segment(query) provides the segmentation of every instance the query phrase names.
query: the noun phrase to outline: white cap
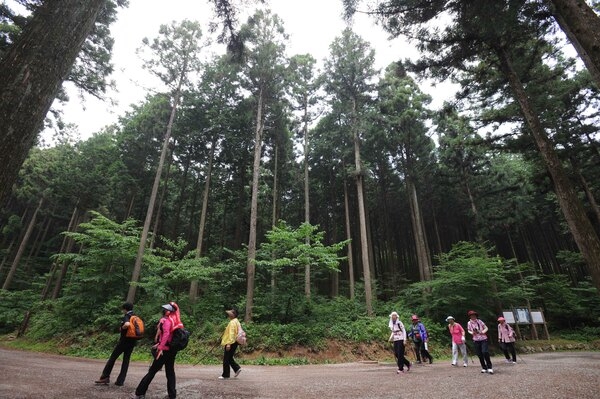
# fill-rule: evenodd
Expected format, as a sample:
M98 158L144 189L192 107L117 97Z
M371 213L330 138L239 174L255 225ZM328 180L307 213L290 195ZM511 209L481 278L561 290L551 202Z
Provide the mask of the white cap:
M447 322L451 319L454 320L454 317L453 316L449 316L446 318L446 322Z

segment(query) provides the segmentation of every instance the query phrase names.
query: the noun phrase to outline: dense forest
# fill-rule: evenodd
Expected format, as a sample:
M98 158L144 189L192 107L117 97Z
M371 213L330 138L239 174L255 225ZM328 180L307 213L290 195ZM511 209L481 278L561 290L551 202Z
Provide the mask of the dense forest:
M59 138L55 147L32 146L0 208L0 331L26 333L43 339L69 331L72 324L108 331L123 300L133 301L143 315L157 314L158 304L178 300L188 323L199 327L208 319L220 320L224 307L237 306L246 321L281 326L346 320L359 323L386 316L393 307L405 314L417 313L441 324L448 314L463 315L472 307L489 319L513 307L542 308L552 330L599 325L600 249L600 135L600 95L592 59L583 59L552 2L500 1L492 2L400 1L345 1L349 17L363 7L393 36L406 36L419 46L422 56L411 62L402 55L381 72L374 67L374 49L348 26L330 45L330 53L322 63L309 54L288 54L284 22L264 7L236 27L233 11L214 1L229 51L206 57L203 39L215 33L192 20L173 22L139 45L146 67L169 87L165 92L151 93L112 124L87 139L79 139L75 128L58 122ZM64 79L93 94L102 94L110 71L110 25L123 2L103 2L94 26ZM20 16L3 3L0 12L0 56L5 60L36 17ZM418 84L421 77L458 84L456 97L436 110ZM20 0L34 13L48 2ZM289 343L300 343L308 337L299 331ZM350 331L335 331L338 337L359 338ZM2 153L10 152L7 140L2 142ZM4 166L18 162L4 158ZM33 121L27 129L40 130Z

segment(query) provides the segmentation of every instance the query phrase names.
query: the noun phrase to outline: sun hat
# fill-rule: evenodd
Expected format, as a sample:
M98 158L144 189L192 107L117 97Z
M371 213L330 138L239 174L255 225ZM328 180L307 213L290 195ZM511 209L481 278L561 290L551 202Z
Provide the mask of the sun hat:
M398 313L396 311L392 311L389 316L390 318L395 315L397 317L399 317Z
M469 317L473 315L479 316L478 315L478 313L477 312L473 310L469 310L467 314Z
M162 305L162 308L168 311L173 312L175 310L174 307L170 304L169 304Z
M453 321L454 319L454 317L453 316L449 316L446 318L446 322L447 322L452 319Z
M416 321L414 320L419 320L418 316L415 314L414 313L411 317L411 320Z
M501 316L499 317L498 317L497 321L500 322L501 321L505 321L505 318Z

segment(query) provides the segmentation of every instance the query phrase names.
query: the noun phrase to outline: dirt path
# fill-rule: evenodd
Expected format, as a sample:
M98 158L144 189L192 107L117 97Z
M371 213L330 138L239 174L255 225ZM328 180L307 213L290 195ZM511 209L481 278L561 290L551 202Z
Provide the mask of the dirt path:
M600 352L562 352L521 356L519 365L507 365L498 357L493 358L495 375L481 374L477 364L470 364L467 368L450 366L448 361L439 361L432 365L416 366L407 374L397 375L393 364L365 363L350 363L335 365L301 366L244 366L240 377L226 381L216 380L220 373L220 366L204 366L176 365L178 398L296 398L317 399L340 398L449 398L453 397L484 398L533 398L562 399L566 398L591 399L600 398ZM95 386L93 382L102 370L105 361L74 358L4 349L0 348L0 399L15 399L128 398L147 369L148 363L132 363L124 386ZM150 386L146 399L164 398L166 394L166 383L164 372L160 372ZM112 376L114 381L120 365L118 361Z

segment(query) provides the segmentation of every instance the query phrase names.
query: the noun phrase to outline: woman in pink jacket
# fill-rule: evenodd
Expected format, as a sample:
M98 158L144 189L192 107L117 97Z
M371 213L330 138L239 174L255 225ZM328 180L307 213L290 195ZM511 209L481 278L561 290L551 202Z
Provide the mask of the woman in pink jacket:
M466 345L465 331L461 325L455 322L454 316L449 316L445 319L448 323L448 328L452 338L452 366L457 366L458 358L458 352L460 348L462 354L463 360L463 367L467 367L468 363L468 359Z
M507 363L513 364L517 362L516 356L516 352L514 343L516 340L515 336L515 332L511 326L506 322L504 317L500 317L497 319L498 323L498 341L504 354Z
M161 306L163 315L158 324L156 337L155 338L156 342L152 349L154 359L147 373L142 379L134 392L130 397L133 399L144 399L147 389L158 371L164 366L167 380L167 390L169 399L175 399L177 395L176 390L176 377L174 368L177 351L169 348L172 338L172 334L175 329L184 327L181 322L179 309L175 301Z

